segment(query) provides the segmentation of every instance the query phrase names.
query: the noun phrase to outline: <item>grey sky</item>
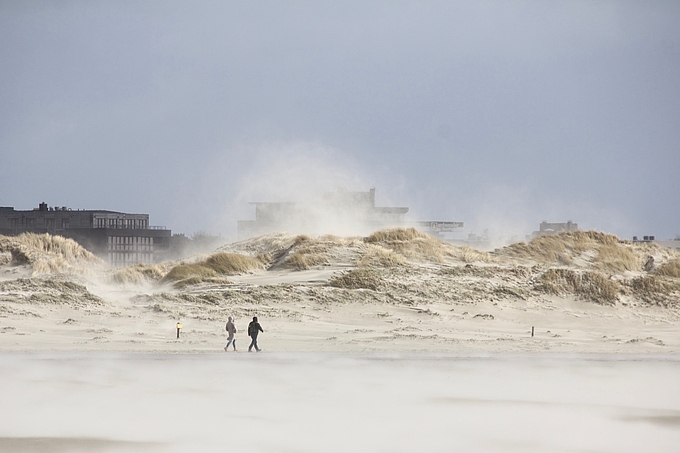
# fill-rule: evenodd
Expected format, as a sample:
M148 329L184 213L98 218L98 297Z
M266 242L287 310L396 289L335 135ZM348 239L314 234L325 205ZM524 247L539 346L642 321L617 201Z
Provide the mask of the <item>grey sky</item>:
M152 224L163 224L179 232L207 231L233 237L236 219L253 215L245 200L301 198L341 186L360 191L376 186L380 203L410 206L418 218L465 221L474 233L490 227L492 234L531 232L541 220L578 222L582 226L625 236L651 234L666 238L680 234L680 2L480 2L48 2L2 1L0 5L0 204L28 210L44 200L51 205L151 213Z

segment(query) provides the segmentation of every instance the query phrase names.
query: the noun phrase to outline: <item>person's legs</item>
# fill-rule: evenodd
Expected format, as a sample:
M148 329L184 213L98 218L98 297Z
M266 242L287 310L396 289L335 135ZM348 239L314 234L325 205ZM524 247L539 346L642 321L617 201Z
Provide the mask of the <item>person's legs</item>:
M236 339L234 339L233 342L233 349L234 351L238 350L236 348Z
M252 338L251 344L249 346L248 351L251 352L253 347L256 342L256 338Z
M257 352L261 351L260 350L257 344L257 338L256 336L253 340L253 344Z

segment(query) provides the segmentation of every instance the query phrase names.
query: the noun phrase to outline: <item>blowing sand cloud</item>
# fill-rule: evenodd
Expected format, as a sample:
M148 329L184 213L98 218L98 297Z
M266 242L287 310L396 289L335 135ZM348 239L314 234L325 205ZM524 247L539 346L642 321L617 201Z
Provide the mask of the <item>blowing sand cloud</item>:
M187 221L188 216L209 216L205 223L209 224L212 233L234 238L237 220L253 218L255 208L247 203L254 201L283 202L313 202L321 200L324 193L340 189L355 191L365 191L376 185L376 180L368 175L368 171L357 162L351 154L317 142L294 141L287 142L248 144L239 145L227 150L186 194L176 215L177 224L189 226L192 222Z

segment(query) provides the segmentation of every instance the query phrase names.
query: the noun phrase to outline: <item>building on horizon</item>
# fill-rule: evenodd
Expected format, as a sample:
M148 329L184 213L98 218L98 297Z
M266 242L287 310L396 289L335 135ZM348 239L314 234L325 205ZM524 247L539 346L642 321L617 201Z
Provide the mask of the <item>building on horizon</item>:
M527 236L527 241L541 236L558 234L562 232L572 232L579 231L578 224L573 222L570 220L564 223L550 223L546 221L542 221L539 226L539 230L532 232L532 234Z
M354 192L341 189L337 191L325 193L320 202L250 202L255 208L255 220L238 220L238 236L240 240L259 235L284 231L295 233L318 234L356 234L392 226L398 226L404 224L404 216L408 211L409 207L375 207L375 188L365 192Z
M667 240L658 240L653 236L643 236L640 238L637 236L633 236L632 243L653 243L665 248L674 249L672 250L680 251L680 234L675 239Z
M149 226L149 214L134 214L103 210L75 210L65 207L50 207L44 202L32 210L16 210L12 207L0 207L0 235L13 236L27 232L39 234L47 233L73 239L86 249L115 267L119 267L141 263L155 263L165 260L170 244L171 230L158 226Z
M459 229L464 228L464 222L448 221L418 221L407 223L406 226L411 226L422 232L426 233L440 240L450 242L456 242L446 235L449 233L457 233Z
M291 233L352 235L367 234L380 229L395 227L413 227L443 239L442 233L453 231L463 226L462 222L427 221L409 222L405 219L409 207L384 207L376 206L375 197L375 187L367 191L349 191L342 189L324 194L320 202L250 202L255 208L255 220L244 220L238 221L237 231L239 240L264 234L286 231Z

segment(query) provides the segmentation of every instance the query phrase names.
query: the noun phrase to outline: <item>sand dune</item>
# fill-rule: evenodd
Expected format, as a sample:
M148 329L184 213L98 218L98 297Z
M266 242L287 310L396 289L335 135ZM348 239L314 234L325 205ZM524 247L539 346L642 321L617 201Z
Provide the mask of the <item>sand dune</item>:
M195 351L221 351L227 315L235 317L240 347L246 346L245 327L251 316L259 316L265 329L260 345L272 351L421 351L443 352L486 351L642 352L673 353L680 351L680 277L677 273L678 253L649 244L635 244L598 232L565 233L513 245L487 253L442 242L412 229L381 230L366 237L268 235L230 244L208 255L175 262L110 269L74 242L45 235L24 235L14 238L0 237L0 336L1 350L36 350ZM175 322L184 323L180 340L176 339ZM654 256L654 267L644 266Z

